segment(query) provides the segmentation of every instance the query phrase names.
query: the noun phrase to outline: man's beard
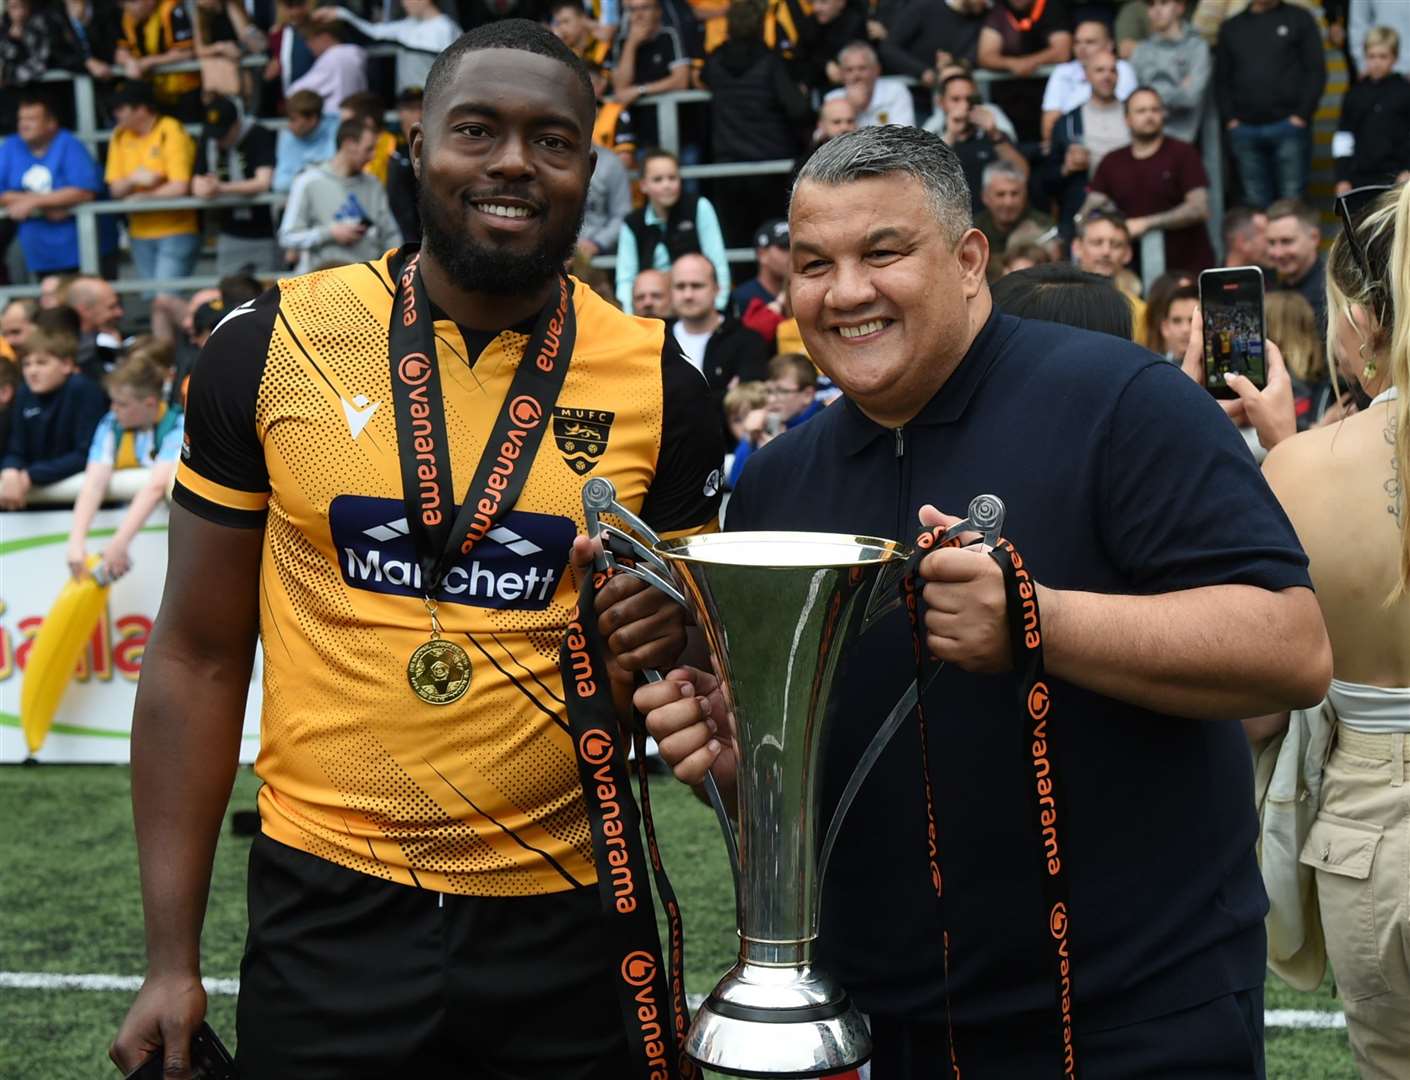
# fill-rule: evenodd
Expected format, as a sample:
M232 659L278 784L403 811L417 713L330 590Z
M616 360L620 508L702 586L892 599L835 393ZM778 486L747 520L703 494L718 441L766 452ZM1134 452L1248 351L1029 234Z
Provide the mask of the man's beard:
M468 233L463 218L455 215L431 195L423 184L417 195L424 248L454 283L466 291L502 295L531 293L555 278L573 254L586 211L586 198L580 203L576 217L569 227L547 233L536 249L524 254L483 246L475 242Z

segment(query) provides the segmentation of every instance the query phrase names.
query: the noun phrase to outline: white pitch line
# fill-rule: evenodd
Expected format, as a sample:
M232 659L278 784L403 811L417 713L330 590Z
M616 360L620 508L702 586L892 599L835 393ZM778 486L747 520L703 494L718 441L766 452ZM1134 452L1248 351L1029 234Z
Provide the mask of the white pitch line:
M101 974L65 974L42 972L0 972L0 988L18 989L108 991L135 992L141 987L142 977ZM1265 1011L1265 1027L1284 1029L1340 1029L1346 1026L1346 1016L1340 1012L1309 1010L1274 1009ZM209 995L236 996L239 988L239 979L205 978L202 983ZM698 1010L705 996L692 994L688 996L689 1009Z
M100 974L66 974L42 972L0 972L0 988L23 989L68 989L94 991L115 991L134 992L140 989L143 979L137 976L123 976ZM208 994L227 996L233 996L238 993L239 979L203 978L202 983Z
M1265 1028L1317 1029L1342 1029L1346 1027L1345 1013L1339 1012L1304 1010L1274 1009L1265 1011Z

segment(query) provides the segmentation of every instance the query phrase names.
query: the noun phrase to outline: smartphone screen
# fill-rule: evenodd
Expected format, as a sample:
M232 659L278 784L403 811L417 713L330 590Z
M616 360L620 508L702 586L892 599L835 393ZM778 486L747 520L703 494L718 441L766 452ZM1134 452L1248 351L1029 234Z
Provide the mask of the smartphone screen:
M1225 383L1225 373L1245 375L1261 390L1267 382L1264 317L1264 288L1262 272L1255 266L1203 271L1198 279L1203 328L1206 389L1215 397L1230 398L1237 396Z

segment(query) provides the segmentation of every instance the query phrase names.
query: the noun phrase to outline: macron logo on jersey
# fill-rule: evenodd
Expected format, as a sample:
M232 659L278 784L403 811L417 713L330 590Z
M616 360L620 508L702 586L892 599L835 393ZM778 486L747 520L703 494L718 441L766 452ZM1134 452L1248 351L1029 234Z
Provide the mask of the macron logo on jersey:
M565 517L512 510L468 556L457 557L446 572L438 597L439 601L486 608L540 611L548 606L566 568L572 541L578 531L575 522ZM397 500L344 495L334 499L329 511L330 526L343 580L350 588L418 598L424 596L419 563L410 535L403 504Z

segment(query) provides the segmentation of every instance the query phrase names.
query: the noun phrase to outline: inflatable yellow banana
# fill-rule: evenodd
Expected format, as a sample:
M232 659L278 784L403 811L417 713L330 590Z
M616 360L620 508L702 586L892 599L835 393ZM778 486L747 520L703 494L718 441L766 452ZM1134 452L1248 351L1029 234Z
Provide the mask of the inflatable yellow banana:
M39 750L47 736L62 698L73 676L79 659L102 613L110 583L99 568L99 556L91 555L88 562L90 573L80 580L68 579L29 648L21 689L20 712L21 724L31 755Z

